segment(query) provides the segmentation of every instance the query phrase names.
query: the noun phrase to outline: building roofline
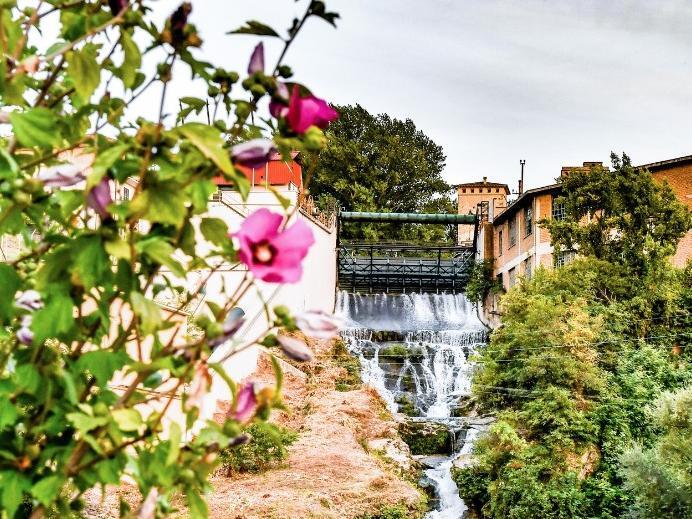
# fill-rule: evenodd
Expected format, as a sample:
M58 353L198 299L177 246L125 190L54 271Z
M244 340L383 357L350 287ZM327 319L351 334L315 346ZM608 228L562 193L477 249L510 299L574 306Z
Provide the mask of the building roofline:
M557 191L561 189L561 184L553 184L544 186L527 190L509 205L501 214L494 218L493 225L501 223L512 215L515 214L519 207L521 207L523 201L534 197L539 194L548 193L553 191Z
M688 162L692 162L692 155L685 156L664 160L638 166L635 167L635 169L646 169L650 170L654 169L661 169L670 166L684 163Z
M504 187L508 189L508 185L504 183L489 182L477 181L478 182L473 182L457 184L452 187L468 187L483 186L500 187Z

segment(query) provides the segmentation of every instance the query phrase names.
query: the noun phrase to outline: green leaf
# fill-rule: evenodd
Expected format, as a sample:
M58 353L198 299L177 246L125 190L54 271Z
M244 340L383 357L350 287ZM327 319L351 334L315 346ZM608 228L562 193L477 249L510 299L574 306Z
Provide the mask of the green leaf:
M183 97L179 99L183 103L191 107L198 113L207 105L206 101L202 99L194 97Z
M2 508L7 513L7 517L13 517L19 506L22 502L24 498L24 492L28 492L31 488L31 480L26 476L18 472L10 471L0 472L0 487L2 487Z
M110 460L104 460L95 465L94 469L98 477L100 483L117 485L120 484L120 475L123 469L124 464L121 458L117 457Z
M212 243L220 245L229 240L228 234L229 232L228 228L225 222L218 218L203 218L200 225L200 229L204 238Z
M86 415L88 414L74 412L66 415L66 417L80 433L85 434L90 431L107 423L108 422L108 418L104 416L97 416L97 417Z
M31 364L22 364L16 368L15 374L15 382L19 390L31 394L35 394L39 389L41 382L41 377L36 367Z
M125 143L120 143L99 152L92 166L92 170L87 179L87 190L99 183L109 168L114 165L116 161L120 159L125 152L129 149L130 145Z
M74 250L75 254L74 261L74 272L79 278L87 290L99 285L103 278L105 273L109 270L109 262L100 237L96 236L90 236L78 239L75 243Z
M157 184L141 192L130 204L130 209L133 214L137 214L150 221L173 225L179 228L182 224L185 218L186 211L185 207L186 199L184 191L175 186L168 186L164 184Z
M232 173L234 170L229 157L229 152L223 146L224 142L218 130L212 127L199 123L187 123L176 130L191 141L200 151L204 155L211 160L225 173Z
M134 86L136 79L136 74L141 65L141 54L138 47L129 33L123 30L121 33L121 44L124 54L124 59L121 68L122 79L124 84L127 88L131 88Z
M12 112L9 117L11 122L14 134L20 143L25 146L30 147L36 146L40 147L49 148L60 143L61 138L57 128L57 118L53 112L45 108L34 108L23 112Z
M182 436L182 432L180 427L177 422L171 421L169 428L169 438L168 440L170 444L166 460L166 465L171 465L175 464L178 458L180 450L180 444Z
M114 373L119 370L128 363L131 359L123 349L116 352L109 350L95 350L82 354L77 362L78 369L89 372L95 377L97 382L100 387L105 387L111 379Z
M275 197L279 202L284 210L286 210L290 207L291 203L291 201L287 198L282 195L277 189L272 186L269 186L269 190L273 193Z
M277 394L280 394L282 388L283 380L283 371L280 365L278 359L274 355L270 355L272 365L275 376L275 382L276 380L275 389Z
M73 80L76 92L84 101L88 101L94 91L98 86L100 82L100 69L96 57L96 49L93 45L88 45L79 50L72 51L67 54L67 61L68 65L67 70L69 75Z
M235 399L237 391L237 385L233 379L228 375L223 367L220 363L209 363L209 367L212 369L225 381L231 392L233 399Z
M212 180L200 180L192 183L188 188L188 192L196 213L197 214L201 214L207 212L207 207L210 196L217 190L217 187Z
M32 330L35 336L34 340L37 344L43 342L45 339L59 336L70 332L75 322L73 311L73 302L71 298L62 294L52 296L48 304L43 308L35 312L32 324Z
M64 479L60 476L56 475L52 475L44 478L37 482L31 489L31 493L39 502L45 506L49 506L55 499L58 495L64 483Z
M4 263L0 263L0 322L6 322L14 315L14 301L16 293L21 284L20 278L12 267Z
M0 432L8 426L14 424L17 418L18 414L15 406L8 399L3 397L0 401Z
M188 512L191 519L206 519L208 516L208 511L206 503L204 499L198 494L196 490L189 488L187 491L187 499L189 510Z
M141 323L141 327L144 334L154 333L163 323L159 306L153 301L147 298L139 292L133 292L130 297L131 304L135 313L139 318Z
M19 168L14 158L10 155L6 149L2 148L0 151L0 179L9 180L14 180L17 176L19 172Z
M75 384L70 373L64 370L61 370L61 377L63 385L65 391L65 395L70 403L74 404L78 403L78 398Z
M250 20L245 23L246 24L237 29L229 32L226 34L250 34L255 35L275 37L280 38L280 36L275 30L268 26L258 21L254 20Z
M114 420L122 431L129 432L137 431L142 426L143 422L141 415L134 409L115 409L111 414Z
M121 259L130 260L131 258L131 252L129 244L126 241L119 237L117 237L113 240L105 243L105 249L107 253L117 258Z
M169 268L173 274L180 277L184 277L185 271L178 261L175 260L174 256L175 248L161 237L154 237L136 243L136 249L148 257L153 261Z

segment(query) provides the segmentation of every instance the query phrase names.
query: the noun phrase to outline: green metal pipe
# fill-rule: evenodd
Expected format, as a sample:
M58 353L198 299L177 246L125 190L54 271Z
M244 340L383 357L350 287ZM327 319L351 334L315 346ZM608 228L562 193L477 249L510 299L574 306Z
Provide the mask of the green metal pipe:
M476 216L472 214L448 214L426 213L388 213L366 212L339 212L339 219L343 221L376 222L420 223L427 224L475 224L476 220Z

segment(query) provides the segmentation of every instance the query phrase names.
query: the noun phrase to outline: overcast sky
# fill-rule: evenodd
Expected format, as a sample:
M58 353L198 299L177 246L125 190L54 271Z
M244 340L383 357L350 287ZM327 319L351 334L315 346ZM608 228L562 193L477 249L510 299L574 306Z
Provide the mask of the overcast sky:
M370 111L410 119L444 149L447 159L445 178L452 183L474 181L484 176L516 186L520 159L526 159L526 187L550 184L564 165L577 165L584 161L608 161L610 151L626 151L637 165L692 153L692 78L689 58L692 54L692 2L681 0L632 1L476 0L327 0L328 7L342 14L336 30L318 19L311 20L286 58L296 72L295 80L307 83L317 95L338 104L359 103ZM204 54L227 68L244 68L254 41L252 37L223 35L249 17L283 28L287 27L292 17L304 9L305 0L195 0L192 18L205 41ZM277 56L281 43L265 40L269 63ZM165 17L177 3L165 0L155 10ZM191 86L178 83L176 94L190 95Z

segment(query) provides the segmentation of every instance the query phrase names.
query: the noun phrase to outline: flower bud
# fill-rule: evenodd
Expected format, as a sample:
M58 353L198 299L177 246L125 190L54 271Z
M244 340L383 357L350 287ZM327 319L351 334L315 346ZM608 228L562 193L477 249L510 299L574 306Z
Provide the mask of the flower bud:
M301 362L310 362L313 358L313 353L303 341L296 338L284 335L280 335L277 339L284 353L291 359Z

